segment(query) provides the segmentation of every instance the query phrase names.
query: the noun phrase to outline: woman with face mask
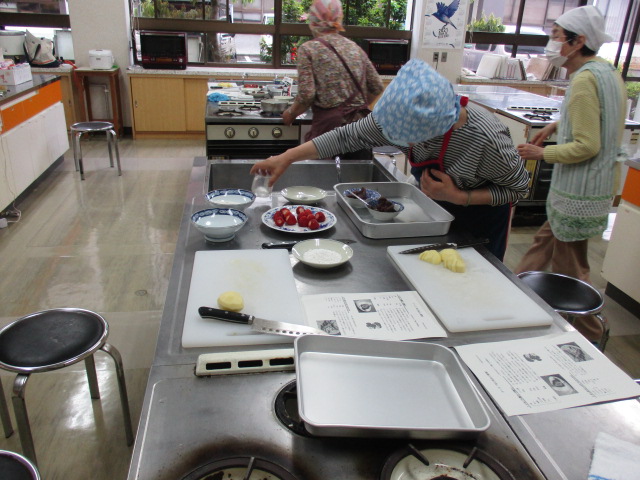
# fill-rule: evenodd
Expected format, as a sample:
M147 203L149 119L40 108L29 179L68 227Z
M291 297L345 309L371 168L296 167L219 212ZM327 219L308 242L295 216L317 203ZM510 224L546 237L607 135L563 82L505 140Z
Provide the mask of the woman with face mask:
M560 16L554 24L546 50L547 57L555 67L565 67L570 75L570 83L561 107L560 120L545 127L533 139L531 144L518 145L517 150L524 159L543 160L554 165L550 189L546 204L547 220L535 235L533 243L514 272L545 270L550 266L553 272L568 275L588 282L590 270L587 255L589 238L601 235L606 228L613 194L616 169L625 122L626 104L626 90L621 76L609 62L595 55L602 44L612 39L604 31L604 18L594 6L574 8ZM589 339L596 340L600 338L602 328L598 319L592 318L574 326ZM540 146L554 133L557 133L557 145Z

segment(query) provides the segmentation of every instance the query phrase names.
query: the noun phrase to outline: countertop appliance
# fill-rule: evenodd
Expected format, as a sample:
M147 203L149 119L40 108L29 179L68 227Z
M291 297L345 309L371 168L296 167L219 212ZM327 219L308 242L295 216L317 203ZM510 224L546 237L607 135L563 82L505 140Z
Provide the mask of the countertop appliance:
M396 75L400 69L409 59L410 46L408 40L372 39L364 39L365 44L364 48L369 58L379 74L384 75Z
M95 50L89 50L89 67L93 69L100 70L108 70L112 68L115 62L114 57L111 50L106 50L99 49Z
M140 31L140 42L141 64L143 68L158 69L186 69L187 65L187 34L182 32Z
M233 100L234 96L242 98L242 88L233 83L233 87L216 90L210 88L209 92L217 92L230 96L223 110L220 106L221 102L212 102L205 99L207 103L205 113L206 135L206 153L209 159L225 159L246 158L251 159L264 158L282 153L288 149L299 145L302 137L302 125L311 123L311 112L307 112L299 116L292 125L285 126L281 115L262 111L260 101L243 99Z

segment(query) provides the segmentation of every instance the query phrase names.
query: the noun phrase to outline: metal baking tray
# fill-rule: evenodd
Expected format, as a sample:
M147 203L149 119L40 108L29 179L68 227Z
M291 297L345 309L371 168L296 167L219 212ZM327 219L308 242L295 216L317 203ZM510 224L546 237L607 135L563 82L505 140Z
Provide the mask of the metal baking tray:
M454 218L451 214L428 197L416 187L410 184L402 182L364 182L360 183L339 183L334 186L337 201L364 236L372 239L413 237L446 235ZM344 191L353 188L363 188L361 187L378 191L383 196L401 203L406 207L397 217L390 221L381 221L373 218L364 204L360 207L353 207L345 198Z
M297 338L294 344L296 367L298 406L299 414L310 434L321 436L350 437L377 437L431 439L464 439L474 437L489 427L490 420L484 405L455 354L447 348L436 344L420 342L387 341L328 336L309 335Z

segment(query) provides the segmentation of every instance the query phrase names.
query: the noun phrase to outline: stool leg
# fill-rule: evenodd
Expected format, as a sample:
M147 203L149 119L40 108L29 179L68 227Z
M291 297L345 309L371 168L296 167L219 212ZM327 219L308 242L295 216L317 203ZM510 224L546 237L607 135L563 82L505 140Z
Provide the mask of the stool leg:
M134 441L134 438L130 412L125 380L124 369L120 353L116 348L106 342L101 348L101 349L112 357L115 363L121 402L125 427L125 432L128 446L132 445Z
M116 155L116 159L118 170L118 175L120 176L122 175L120 159L119 155L118 142L118 138L116 133L113 129L108 132L110 133L112 137ZM111 166L113 167L113 162Z
M110 160L110 167L113 168L114 166L113 156L112 149L113 137L111 133L111 131L106 131L106 133L108 148Z
M600 322L603 328L602 338L600 339L597 346L600 351L604 352L610 333L610 329L607 319L601 314L599 313L594 315Z
M93 399L99 399L100 395L99 388L95 366L95 361L93 355L91 355L85 358L85 368L87 375L91 397Z
M30 375L20 374L15 377L14 382L12 400L22 448L24 456L30 459L33 463L37 465L37 460L26 407L25 396L26 385Z
M12 435L13 429L11 421L3 387L0 380L0 415L2 422L5 435L5 439Z
M80 134L76 132L72 132L72 144L74 160L75 168L76 171L79 171L79 167L78 154L79 145L77 145L78 141L78 136Z
M77 162L78 168L80 172L81 177L81 181L85 179L84 174L83 160L81 146L80 142L82 136L82 132L78 132L76 139L77 143L77 149L78 157Z

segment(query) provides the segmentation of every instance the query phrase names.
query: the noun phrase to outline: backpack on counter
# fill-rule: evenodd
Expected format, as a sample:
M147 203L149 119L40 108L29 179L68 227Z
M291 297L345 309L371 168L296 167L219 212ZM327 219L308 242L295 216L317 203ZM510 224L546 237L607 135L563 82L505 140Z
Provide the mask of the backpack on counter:
M53 54L53 42L45 37L39 38L31 34L27 29L24 42L24 50L30 65L34 67L47 68L54 68L59 66L60 64Z

